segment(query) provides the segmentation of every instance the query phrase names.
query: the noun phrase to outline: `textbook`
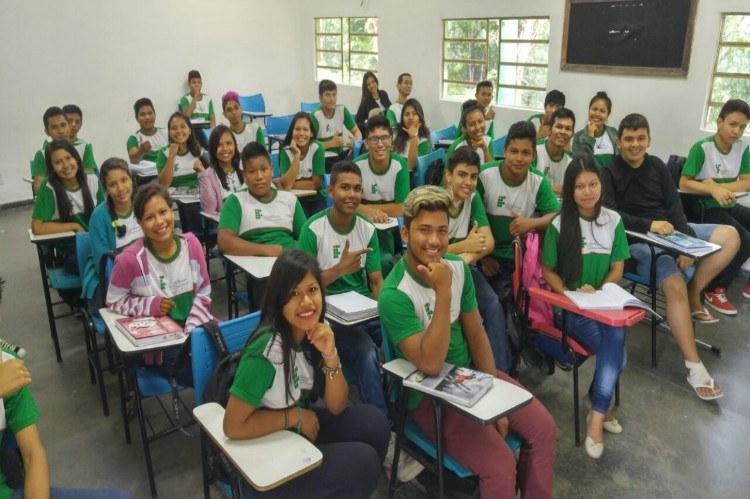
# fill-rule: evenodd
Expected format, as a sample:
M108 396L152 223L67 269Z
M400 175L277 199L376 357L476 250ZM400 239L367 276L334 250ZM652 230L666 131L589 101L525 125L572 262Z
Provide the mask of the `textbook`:
M336 322L347 324L359 322L376 317L378 314L376 301L355 291L350 291L344 293L326 296L327 314Z
M457 404L470 407L476 404L481 398L493 385L493 376L473 369L455 366L445 362L438 376L428 376L418 369L403 380L404 386L436 396Z
M712 247L712 243L696 238L675 230L670 235L663 235L649 232L649 236L671 246L675 246L680 249L689 251L691 250L708 248Z
M179 339L184 337L183 328L168 316L163 316L159 317L129 317L117 319L116 326L123 334L128 339L137 347L143 347L150 346L165 342Z
M633 307L645 309L658 317L661 317L645 303L615 283L605 283L601 289L592 293L572 291L565 291L564 294L579 308L586 310L621 310L627 307Z
M156 176L158 173L156 169L156 163L152 161L143 160L136 164L129 163L129 170L138 176L146 177L151 176Z

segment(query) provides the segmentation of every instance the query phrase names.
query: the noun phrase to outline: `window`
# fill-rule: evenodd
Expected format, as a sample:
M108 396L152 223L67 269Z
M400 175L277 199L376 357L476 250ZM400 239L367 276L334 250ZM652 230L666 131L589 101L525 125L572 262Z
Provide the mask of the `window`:
M716 119L723 104L729 99L738 98L746 101L750 100L750 14L724 14L722 24L721 36L718 46L717 55L714 67L704 126L712 130L716 129Z
M542 109L547 83L549 43L549 18L525 18L477 19L444 19L443 24L443 99L462 101L474 97L476 82L487 79L493 82L496 88L496 103L500 105Z
M329 79L335 82L344 84L361 85L363 75L367 70L377 73L378 61L378 18L357 17L347 18L337 17L333 18L315 18L316 66L316 80Z

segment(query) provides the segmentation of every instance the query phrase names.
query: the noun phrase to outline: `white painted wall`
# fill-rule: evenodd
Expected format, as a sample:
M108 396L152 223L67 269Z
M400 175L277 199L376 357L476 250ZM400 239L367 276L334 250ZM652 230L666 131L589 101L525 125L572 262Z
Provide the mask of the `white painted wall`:
M750 12L747 0L700 0L696 20L688 79L604 75L560 71L561 43L564 18L564 0L515 1L509 0L469 0L457 2L453 0L364 0L364 8L355 0L330 0L323 2L303 2L302 17L311 20L302 26L305 40L304 78L305 98L316 98L313 46L314 29L313 16L379 16L380 76L381 87L392 97L397 96L395 81L400 72L412 72L414 79L413 94L423 105L430 128L440 128L457 122L461 104L441 100L441 66L442 18L457 18L519 16L549 16L551 21L548 88L558 88L566 94L568 107L575 111L581 129L586 118L589 99L599 90L606 90L614 102L610 123L616 127L622 117L631 112L638 112L648 116L652 129L652 153L665 158L672 153L686 154L691 144L708 133L701 128L720 29L721 12ZM526 118L531 111L517 108L498 108L495 127L499 134L514 122ZM361 87L340 87L339 92L343 102L355 113L361 94Z
M187 71L196 67L202 73L205 91L214 99L218 121L222 121L220 96L231 88L242 94L263 92L268 110L297 110L303 78L299 63L297 26L301 24L293 8L296 2L248 0L131 0L127 2L88 0L4 0L0 17L0 87L3 105L3 118L0 122L0 177L0 204L30 198L30 187L20 179L29 174L29 161L44 139L42 115L47 106L76 103L84 110L84 121L81 136L93 144L98 164L111 156L126 157L125 140L137 127L131 108L135 100L145 95L155 103L158 125L163 126L185 92ZM289 19L290 29L281 34L280 23Z

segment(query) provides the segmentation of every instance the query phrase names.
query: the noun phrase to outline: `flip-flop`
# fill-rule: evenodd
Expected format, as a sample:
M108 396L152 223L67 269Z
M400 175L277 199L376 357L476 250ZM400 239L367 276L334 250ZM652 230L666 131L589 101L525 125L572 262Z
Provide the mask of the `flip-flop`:
M719 318L715 317L708 311L706 307L704 307L700 310L691 312L691 317L693 321L703 324L711 324L719 322ZM711 319L700 319L699 316L709 317Z
M696 395L701 399L706 401L715 400L723 397L725 393L721 392L717 394L709 395L701 395L699 391L700 388L704 388L709 389L713 391L715 388L715 383L713 378L706 372L707 380L700 382L691 380L691 376L686 377L687 381L694 390Z

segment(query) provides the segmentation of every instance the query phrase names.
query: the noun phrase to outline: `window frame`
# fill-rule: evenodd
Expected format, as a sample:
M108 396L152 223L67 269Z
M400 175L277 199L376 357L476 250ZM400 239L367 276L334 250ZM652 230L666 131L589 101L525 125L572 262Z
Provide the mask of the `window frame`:
M375 51L352 50L352 35L358 37L379 37L379 18L375 16L326 16L314 18L315 34L315 78L317 82L321 80L318 73L321 68L340 72L342 80L334 82L341 85L359 86L361 84L352 81L352 73L362 73L370 71L377 75L380 67L374 69L354 67L352 65L352 55L363 55L375 56L377 66L379 66L379 48ZM376 32L372 33L356 31L352 33L352 21L358 19L376 19ZM320 36L339 36L341 50L320 49L318 41ZM318 53L330 53L339 54L341 62L340 66L334 66L322 65L318 63ZM341 27L338 33L319 32L319 20L338 19ZM346 30L343 29L346 23ZM344 53L346 47L346 57Z

